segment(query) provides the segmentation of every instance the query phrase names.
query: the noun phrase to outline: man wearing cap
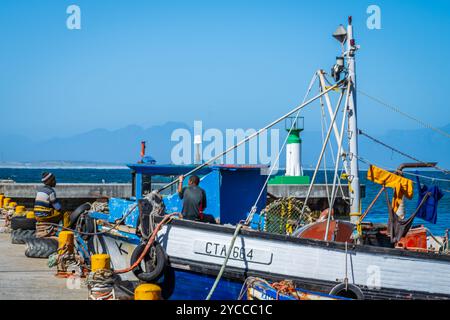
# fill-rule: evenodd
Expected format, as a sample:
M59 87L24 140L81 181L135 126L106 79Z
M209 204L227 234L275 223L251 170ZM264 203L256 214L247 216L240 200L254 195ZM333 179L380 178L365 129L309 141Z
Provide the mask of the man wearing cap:
M64 216L61 211L62 207L56 195L54 188L56 185L56 179L53 173L43 172L41 181L45 184L38 188L35 200L34 209L35 216L38 222L45 222L58 223L62 220Z

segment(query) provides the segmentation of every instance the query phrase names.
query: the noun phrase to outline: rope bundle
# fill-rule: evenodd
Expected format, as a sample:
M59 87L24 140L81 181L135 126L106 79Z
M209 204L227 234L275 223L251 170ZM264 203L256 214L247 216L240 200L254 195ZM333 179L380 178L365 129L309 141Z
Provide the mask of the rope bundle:
M114 287L115 280L113 271L105 269L101 269L90 273L89 274L86 280L87 285L89 290L89 298L92 300L114 300L116 297Z

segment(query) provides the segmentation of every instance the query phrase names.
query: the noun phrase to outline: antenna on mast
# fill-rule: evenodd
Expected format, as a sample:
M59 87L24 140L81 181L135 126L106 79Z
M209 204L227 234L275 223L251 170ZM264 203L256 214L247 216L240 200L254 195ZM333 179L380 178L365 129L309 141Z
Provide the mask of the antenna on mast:
M348 174L349 184L349 196L351 201L350 206L350 221L356 224L359 222L359 218L361 214L360 205L360 185L359 178L358 149L357 103L356 94L356 72L355 53L358 49L355 43L353 32L352 17L349 15L347 28L340 24L332 36L340 43L343 49L343 55L336 58L336 63L333 67L331 73L335 81L339 81L343 72L346 73L347 86L349 93L347 103L345 109L348 114L348 124L349 162ZM346 50L343 48L346 43Z

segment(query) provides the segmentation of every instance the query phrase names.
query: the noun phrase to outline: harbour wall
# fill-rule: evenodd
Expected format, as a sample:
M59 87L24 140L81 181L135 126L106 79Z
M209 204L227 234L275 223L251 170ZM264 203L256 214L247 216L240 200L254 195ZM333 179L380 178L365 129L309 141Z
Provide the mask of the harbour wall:
M56 193L62 204L64 209L71 210L86 202L92 202L98 199L102 199L114 197L123 198L130 198L132 185L128 183L60 183L55 188ZM28 207L32 207L37 189L41 184L33 183L21 183L9 182L7 183L0 183L0 192L13 199L17 202ZM269 199L284 197L295 197L301 199L305 199L307 194L309 185L296 185L278 184L268 186ZM322 210L326 208L328 195L332 193L332 185L317 184L312 188L308 204L313 210ZM339 211L345 211L348 197L348 185L343 185L337 189L336 205L335 209ZM161 183L153 183L152 185L155 189L164 185ZM362 186L362 194L364 197L365 191L365 186Z

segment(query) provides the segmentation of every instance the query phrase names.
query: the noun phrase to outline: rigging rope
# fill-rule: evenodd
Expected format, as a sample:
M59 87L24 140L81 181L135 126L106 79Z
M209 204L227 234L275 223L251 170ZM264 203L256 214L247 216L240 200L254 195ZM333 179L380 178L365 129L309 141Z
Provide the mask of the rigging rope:
M322 128L322 143L324 143L324 130L323 123L325 124L325 128L328 128L328 124L327 120L325 116L323 100L321 97L320 99L322 114L321 122ZM334 153L333 145L332 144L332 140L330 140L329 143L329 147L331 155L331 158L333 162L333 165L336 165L336 161L339 161L338 157L335 161L335 158L333 157ZM341 177L343 172L347 173L348 171L346 167L346 158L344 154L345 150L341 156L343 160L343 166L341 170ZM346 200L344 195L345 195L341 181L341 179L338 179L338 185L342 195L343 195L343 198L342 198L345 202L349 204L349 201ZM326 165L326 152L324 155L324 164L325 180L325 184L328 184L327 170ZM326 188L328 200L328 203L332 202L330 200L328 188ZM327 81L328 83L328 81L325 76L324 78L326 82ZM341 111L345 113L345 108Z
M409 172L404 171L403 173L405 174L417 176L425 178L432 180L435 180L445 182L450 182L450 180L444 179L435 178L427 176L416 174ZM358 160L364 163L369 166L373 164L381 168L386 168L387 166L380 165L372 162L372 163L366 159L359 155L357 156L355 156ZM450 193L450 190L441 188L441 191L448 193ZM416 181L413 180L412 181L415 185ZM390 171L396 171L394 170L396 169L392 170Z
M71 231L80 235L93 236L105 234L120 227L120 224L125 220L127 216L131 214L138 205L137 203L130 207L129 206L127 213L122 216L122 218L116 221L115 224L110 227L105 227L104 231L96 232L85 232L71 228L62 226L62 225L56 223L44 222L40 222L40 225L45 226L52 226L56 227L61 228L61 230Z
M271 166L270 171L268 175L252 208L256 208L257 204L262 196L263 193L269 181L274 169L278 163L280 158L281 153L284 149L286 145L290 135L296 124L299 116L300 115L300 111L299 109L295 117L294 121L292 121L291 126L282 145L282 146L278 152L274 165ZM311 91L313 85L317 78L317 74L314 74L313 78L311 79L310 84L306 93L303 100L303 104L305 102ZM253 216L253 214L249 214L249 215L246 220L246 225L250 222Z
M405 174L419 177L431 180L432 181L433 181L450 182L450 180L449 179L445 179L433 177L423 175L415 173L408 172L404 171L403 173Z
M346 95L344 106L347 105L350 88L346 88L347 92L343 91L341 93L339 97L338 102L331 121L327 134L325 141L325 144L323 144L322 149L320 153L319 158L310 183L308 189L305 199L304 205L302 209L302 215L304 212L304 210L309 199L317 174L319 168L323 157L323 155L326 150L326 144L328 143L331 132L332 127L336 119L337 114L340 108L341 104L344 94Z
M337 194L337 189L335 184L340 183L340 177L337 177L339 166L339 156L342 156L341 153L342 146L343 142L344 130L346 121L346 117L347 113L345 111L345 107L344 109L343 116L341 126L340 136L337 153L336 156L336 161L334 171L332 189L331 200L331 204L329 205L326 229L324 240L326 241L328 237L329 228L331 216L336 198ZM348 85L351 86L351 84Z
M224 272L236 240L239 233L243 226L247 226L252 220L255 213L257 209L257 205L267 185L273 171L275 167L278 163L281 153L285 146L288 140L290 134L296 124L300 113L301 107L297 111L294 122L292 121L290 129L284 141L280 151L278 153L274 163L271 167L264 184L251 210L244 223L240 222L236 228L230 243L225 259L217 276L205 300L210 300ZM304 97L302 105L304 105L307 98L317 77L317 73L315 73L311 80L307 91ZM315 97L319 98L323 95L320 94Z
M422 126L428 129L432 130L441 135L447 138L450 138L450 134L423 121L417 118L410 115L396 107L368 94L363 91L357 89L358 93L359 93L376 102L403 116L408 118L418 123Z
M321 122L321 128L322 144L326 143L325 142L325 136L324 132L325 128L324 122L326 121L325 118L324 107L322 98L320 99L321 107L321 115L322 113ZM326 157L326 151L324 154L323 161L325 183L325 185L328 185L328 179ZM328 188L326 188L326 191L328 203L328 207L330 206L331 200L331 199ZM331 142L331 140L329 145L331 150L331 155L332 160L334 160L333 155L334 153L332 149Z
M405 153L391 146L390 146L383 142L367 134L360 129L359 128L358 133L358 134L364 136L368 138L374 142L379 144L391 150L392 151L397 153L414 161L425 164L427 162L425 162ZM446 174L447 175L450 171L446 169L435 166L436 169Z
M221 158L225 155L239 147L241 145L256 137L265 132L269 129L302 109L321 97L330 91L340 87L344 83L344 79L339 81L335 84L319 94L304 102L286 114L275 120L261 129L254 133L246 137L234 145L200 165L199 165L184 175L186 176L190 175L207 166L217 160ZM178 180L174 180L164 186L157 191L160 192L168 188L177 183Z

